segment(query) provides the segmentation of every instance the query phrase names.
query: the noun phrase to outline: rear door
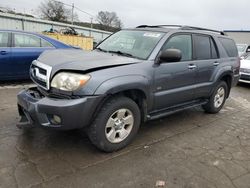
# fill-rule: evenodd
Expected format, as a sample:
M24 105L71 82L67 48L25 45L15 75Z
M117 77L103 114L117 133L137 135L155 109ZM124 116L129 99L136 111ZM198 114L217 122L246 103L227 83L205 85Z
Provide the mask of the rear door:
M176 34L167 40L162 49L162 51L166 50L171 48L178 49L182 52L182 58L180 62L162 62L159 66L155 67L155 83L154 87L155 105L155 110L159 110L184 103L189 101L194 98L194 90L196 71L196 67L195 63L192 58L192 34Z
M11 37L10 33L6 32L0 32L0 80L7 79L11 76L11 47L10 49L11 41Z
M214 40L211 36L207 35L199 34L195 34L193 35L194 45L194 59L196 60L197 70L196 85L195 96L196 98L207 97L209 94L211 88L213 75L214 72L219 65L220 63L220 59L219 59L217 47Z
M30 34L20 33L13 33L13 44L11 62L12 60L12 71L16 73L16 76L20 78L29 78L29 69L31 64L33 60L37 59L40 54L45 50L53 48L53 46L49 43L43 39L38 36Z

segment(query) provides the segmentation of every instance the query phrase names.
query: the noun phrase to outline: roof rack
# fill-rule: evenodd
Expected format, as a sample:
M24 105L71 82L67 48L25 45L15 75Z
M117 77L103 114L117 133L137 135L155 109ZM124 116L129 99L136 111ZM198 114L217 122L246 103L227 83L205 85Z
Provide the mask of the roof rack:
M227 35L222 31L221 31L209 29L198 27L189 26L183 25L142 25L135 27L138 28L178 28L180 30L199 30L213 32L218 33L222 35Z

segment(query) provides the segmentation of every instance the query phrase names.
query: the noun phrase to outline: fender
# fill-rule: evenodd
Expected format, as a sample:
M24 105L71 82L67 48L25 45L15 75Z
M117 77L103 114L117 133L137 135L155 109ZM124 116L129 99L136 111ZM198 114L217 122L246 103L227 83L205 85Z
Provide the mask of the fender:
M213 83L215 83L223 77L223 76L227 75L231 76L232 79L233 77L233 73L232 66L226 66L222 67L217 71L214 73L216 74L211 77L214 78L213 81Z
M233 73L232 66L226 66L222 67L215 73L216 74L211 77L214 78L213 81L213 86L210 92L210 96L213 92L215 87L219 80L221 80L222 77L226 76L230 76L231 78L231 84L229 88L228 88L229 90L228 95L228 97L232 86L233 80Z
M140 75L127 75L125 76L115 77L105 81L100 85L99 85L97 89L95 90L94 95L101 95L105 94L106 95L115 94L123 91L130 90L139 90L143 92L145 94L147 103L149 107L152 106L153 97L154 96L150 95L150 83L148 79L144 76Z

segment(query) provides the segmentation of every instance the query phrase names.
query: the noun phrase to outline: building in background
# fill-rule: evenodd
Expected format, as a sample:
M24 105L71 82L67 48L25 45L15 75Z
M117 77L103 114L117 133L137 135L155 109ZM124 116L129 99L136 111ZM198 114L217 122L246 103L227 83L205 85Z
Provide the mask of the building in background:
M250 30L225 30L224 32L229 36L234 39L237 44L250 44Z
M41 33L45 31L49 31L52 29L58 31L59 31L68 27L72 27L81 35L89 37L93 37L95 43L96 42L97 43L101 41L107 37L111 34L113 34L111 32L95 29L74 25L58 22L49 21L36 18L28 17L0 12L0 29L12 29L28 31L33 32L37 32Z

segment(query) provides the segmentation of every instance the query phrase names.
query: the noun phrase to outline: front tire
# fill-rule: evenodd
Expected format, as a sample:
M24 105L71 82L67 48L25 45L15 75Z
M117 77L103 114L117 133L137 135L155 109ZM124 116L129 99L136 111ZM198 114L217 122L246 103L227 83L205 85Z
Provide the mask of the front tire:
M106 102L103 106L99 112L92 125L88 129L88 134L89 138L94 145L101 150L107 152L111 152L116 151L123 148L129 144L133 139L138 131L140 124L141 120L141 116L140 111L138 105L134 101L129 98L125 97L113 97Z
M225 81L220 81L218 85L216 87L209 99L209 102L207 104L203 105L203 110L204 108L205 112L214 114L219 112L222 108L226 100L228 92L228 86Z

